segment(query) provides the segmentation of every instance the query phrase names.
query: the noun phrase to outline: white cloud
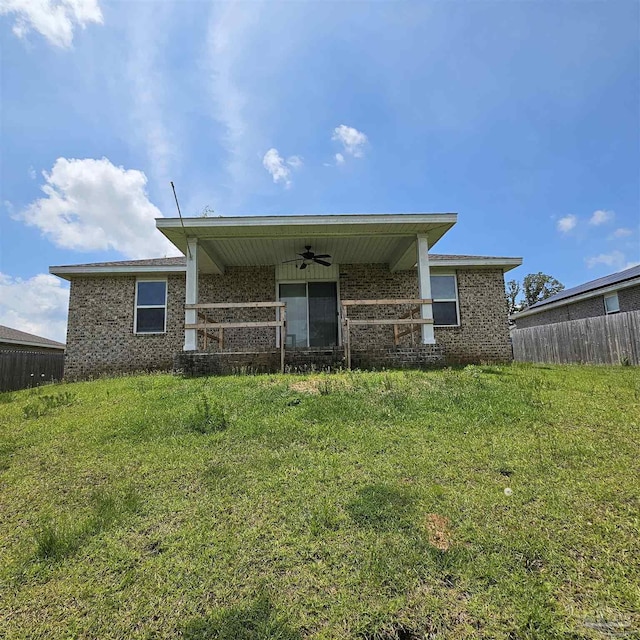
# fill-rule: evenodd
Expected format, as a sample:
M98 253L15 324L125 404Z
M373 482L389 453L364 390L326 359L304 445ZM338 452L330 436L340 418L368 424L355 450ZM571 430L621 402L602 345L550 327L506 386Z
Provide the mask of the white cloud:
M332 140L341 142L343 144L345 152L355 157L362 157L364 152L364 147L368 140L367 136L363 133L352 127L342 124L335 128L332 136ZM339 162L337 156L335 160Z
M263 158L263 165L265 168L272 176L274 183L283 182L287 188L291 185L290 172L283 159L275 148L270 148L265 154Z
M302 166L303 160L298 156L291 156L285 161L276 148L271 148L265 154L263 158L263 166L272 176L274 183L284 183L286 188L290 187L292 183L291 178L291 170L289 166L293 169L297 169Z
M44 172L45 184L40 188L46 196L33 202L15 217L38 229L58 246L80 251L107 250L113 249L130 258L153 257L168 255L179 255L177 249L156 230L154 219L163 215L149 200L146 191L147 178L142 171L125 169L114 165L107 159L74 159L58 158L50 173Z
M286 163L291 166L294 169L299 169L303 164L303 158L299 156L296 155L288 157Z
M174 180L180 185L180 169L183 165L178 141L184 113L174 108L175 100L171 95L174 88L167 86L167 76L162 67L162 57L166 51L171 33L171 25L174 18L173 7L170 3L135 2L128 7L127 32L127 61L123 85L132 108L127 111L131 124L129 135L133 143L141 147L146 153L147 176L156 188L154 192L161 201L161 205L174 207L169 181Z
M614 215L614 211L600 210L595 210L589 220L589 224L593 226L598 226L607 222L613 219Z
M557 229L562 233L567 233L576 227L577 222L577 218L574 214L570 214L559 219L557 223Z
M618 228L613 232L612 237L615 238L622 238L631 236L633 234L633 230L628 228Z
M340 153L336 153L335 156L336 165L340 165L344 164L345 160L344 155Z
M48 274L39 274L27 280L12 277L0 272L0 324L62 342L65 342L69 291L68 285L55 276Z
M35 180L37 176L35 169L34 170L33 166L30 166L28 170L28 175L31 180Z
M589 268L592 268L600 264L610 267L616 270L624 269L627 265L627 261L624 253L618 250L615 250L607 254L602 254L586 259L586 263ZM628 263L630 267L632 263Z
M84 28L90 23L103 24L103 16L97 0L0 0L0 15L11 14L15 16L16 21L13 27L13 33L20 38L24 38L30 30L35 30L48 40L50 44L63 48L68 48L72 45L74 30L76 26Z

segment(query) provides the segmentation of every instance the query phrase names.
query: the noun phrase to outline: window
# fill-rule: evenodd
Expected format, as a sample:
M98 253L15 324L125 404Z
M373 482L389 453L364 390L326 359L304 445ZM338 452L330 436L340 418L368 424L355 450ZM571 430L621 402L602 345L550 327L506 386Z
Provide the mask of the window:
M457 289L456 276L452 275L430 275L431 287L433 306L434 326L459 326Z
M618 296L617 292L604 296L604 300L605 310L607 314L615 313L620 311Z
M134 324L134 333L139 334L165 333L166 329L166 314L167 282L164 280L159 281L141 280L136 282L136 300Z

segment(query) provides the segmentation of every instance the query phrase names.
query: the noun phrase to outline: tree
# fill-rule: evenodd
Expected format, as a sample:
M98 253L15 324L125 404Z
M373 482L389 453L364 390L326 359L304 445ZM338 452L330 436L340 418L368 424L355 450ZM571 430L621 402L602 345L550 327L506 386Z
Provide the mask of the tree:
M564 289L564 285L554 278L541 272L534 274L528 274L523 281L523 290L525 301L527 307L546 299L558 293Z
M517 301L519 295L521 290L520 285L516 280L511 280L507 282L506 294L508 305L508 311L509 315L510 315L522 309L522 303Z
M510 315L522 310L563 290L565 286L555 278L541 272L530 274L524 277L522 285L516 280L511 280L506 283L506 296L508 304L508 311ZM522 292L524 298L517 299Z

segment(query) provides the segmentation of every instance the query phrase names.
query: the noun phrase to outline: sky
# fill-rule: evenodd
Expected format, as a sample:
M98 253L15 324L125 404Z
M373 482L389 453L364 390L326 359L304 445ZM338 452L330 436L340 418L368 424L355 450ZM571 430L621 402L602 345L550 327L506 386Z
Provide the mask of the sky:
M155 217L177 215L169 181L174 180L184 216L352 213L458 212L458 224L435 245L434 252L523 257L523 266L507 274L507 279L542 270L570 287L640 262L640 4L635 1L458 1L246 2L62 0L0 0L0 323L64 342L69 284L47 273L50 265L175 255L176 251L155 228Z

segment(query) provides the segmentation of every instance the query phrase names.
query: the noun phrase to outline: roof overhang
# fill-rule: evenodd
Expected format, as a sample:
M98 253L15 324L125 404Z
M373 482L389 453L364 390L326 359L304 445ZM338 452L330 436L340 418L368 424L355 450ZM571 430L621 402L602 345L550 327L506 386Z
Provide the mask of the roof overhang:
M156 218L156 226L179 250L186 254L188 238L198 238L198 256L200 268L203 272L220 273L227 266L248 266L275 265L294 258L309 244L317 253L328 253L336 263L388 263L392 270L410 269L416 264L416 242L418 236L426 236L429 247L433 247L437 242L457 221L457 213L413 213L409 214L352 214L330 215L225 217L209 218Z
M75 276L79 275L86 276L94 275L98 276L125 275L138 275L151 274L155 276L174 273L180 273L185 272L186 267L182 265L169 266L165 265L159 266L154 265L144 266L118 265L101 266L81 265L68 265L63 266L51 266L48 272L69 281Z
M549 310L579 302L588 299L605 295L630 287L640 285L640 276L608 286L599 288L569 297L531 309L524 310L511 315L510 318L517 322L518 319L538 314Z
M42 349L50 349L54 350L65 351L66 347L63 343L55 344L49 344L32 341L11 339L7 338L0 338L0 343L5 344L13 344L21 346L34 347Z
M480 268L491 269L502 269L503 273L522 265L523 258L495 257L461 258L441 259L433 260L430 264L431 268L463 268L467 267L476 269Z

